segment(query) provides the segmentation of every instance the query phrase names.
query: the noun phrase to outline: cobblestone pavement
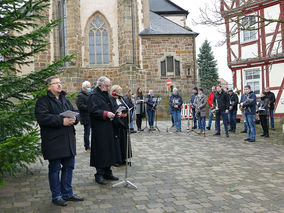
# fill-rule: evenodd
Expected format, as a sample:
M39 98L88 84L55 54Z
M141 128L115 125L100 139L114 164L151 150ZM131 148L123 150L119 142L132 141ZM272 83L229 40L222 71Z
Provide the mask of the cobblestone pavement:
M129 180L137 185L138 190L131 189L124 187L112 188L111 184L102 187L94 182L94 168L89 167L89 153L84 152L82 126L77 125L77 146L76 167L74 171L73 186L75 193L85 197L85 202L69 202L67 207L56 207L51 202L47 176L47 163L33 165L31 169L33 174L21 174L16 177L10 177L6 180L6 184L0 188L0 212L39 212L43 213L72 212L111 212L115 213L120 212L142 213L177 212L199 213L204 212L227 212L231 213L238 212L284 212L284 147L274 145L258 137L256 143L247 143L243 141L245 135L231 135L229 139L222 135L218 137L213 137L214 130L208 131L205 137L199 135L192 131L186 132L186 122L183 123L183 132L179 133L166 131L169 122L159 122L160 132L151 133L145 132L131 135L133 150L132 166L129 170ZM123 179L125 167L113 168L113 173Z

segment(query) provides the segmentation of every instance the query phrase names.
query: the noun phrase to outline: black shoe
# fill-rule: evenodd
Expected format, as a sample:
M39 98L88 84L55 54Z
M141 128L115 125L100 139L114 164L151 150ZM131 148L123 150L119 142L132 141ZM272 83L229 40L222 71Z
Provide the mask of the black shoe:
M264 134L259 135L262 137L263 137L266 135Z
M136 133L138 131L133 130L130 130L130 133Z
M264 135L265 138L269 138L269 135Z
M231 131L230 132L234 130L230 129L227 131Z
M82 197L76 196L78 195L73 195L72 197L66 198L62 198L66 201L75 201L73 202L80 201L84 201L84 198Z
M237 131L234 129L230 132L235 133Z
M205 128L208 130L212 129L208 126L208 127Z
M103 176L99 175L98 174L95 178L95 180L98 184L105 185L108 183L104 178Z
M229 137L229 134L226 134L226 137Z
M52 203L58 206L67 206L67 202L62 198L61 197L59 198L54 199L53 198Z
M112 175L112 174L110 175L104 175L104 177L103 178L107 180L115 181L119 180L119 178Z
M247 131L242 131L239 133L247 133Z
M197 129L197 127L192 127L192 129Z
M248 139L248 142L255 142L255 140L253 139Z
M271 128L271 130L275 131L276 129L275 128Z
M216 133L212 136L220 136L222 134L218 133Z
M245 139L243 140L245 141L249 141L251 139L247 138Z

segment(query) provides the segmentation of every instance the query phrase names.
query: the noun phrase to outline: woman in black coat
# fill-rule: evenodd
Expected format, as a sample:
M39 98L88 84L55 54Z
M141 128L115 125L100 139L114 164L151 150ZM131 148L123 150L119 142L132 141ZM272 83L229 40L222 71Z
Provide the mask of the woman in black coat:
M269 100L270 102L269 98L265 92L262 92L261 97L261 99L257 106L257 111L259 115L261 123L262 128L263 130L263 134L261 136L265 137L269 137L269 125L268 121L269 108L268 110Z
M91 149L90 166L96 167L97 173L95 174L96 182L103 185L107 184L107 180L118 180L118 178L113 176L110 166L120 163L120 155L117 150L114 138L114 130L113 121L115 114L115 109L112 102L111 103L111 98L108 92L110 87L110 80L105 77L100 77L97 82L97 86L94 90L90 95L88 101L88 105L90 116L91 126L92 130L91 139Z
M116 110L121 106L125 107L126 108L122 113L120 117L115 120L114 121L115 127L114 125L115 133L115 137L118 138L118 141L120 145L120 148L117 150L120 150L121 157L122 161L121 163L123 166L126 162L127 142L127 131L129 131L128 121L127 108L124 103L120 100L118 96L114 95L117 94L121 94L121 92L122 88L118 85L113 85L113 87L111 89L112 98L111 99L115 109ZM129 143L128 150L128 157L131 157L131 146Z

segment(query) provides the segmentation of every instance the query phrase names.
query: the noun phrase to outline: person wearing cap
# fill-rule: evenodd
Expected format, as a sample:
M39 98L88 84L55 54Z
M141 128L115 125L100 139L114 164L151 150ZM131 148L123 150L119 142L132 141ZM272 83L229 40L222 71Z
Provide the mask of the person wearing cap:
M229 131L234 132L236 131L236 122L237 108L239 100L237 94L234 93L232 89L230 89L228 90L229 96L229 102L230 100L229 109L229 119L230 127Z
M198 88L196 87L195 86L192 90L193 93L190 99L190 105L192 113L193 121L193 125L192 129L196 129L197 127L196 111L194 104L195 97L198 95Z

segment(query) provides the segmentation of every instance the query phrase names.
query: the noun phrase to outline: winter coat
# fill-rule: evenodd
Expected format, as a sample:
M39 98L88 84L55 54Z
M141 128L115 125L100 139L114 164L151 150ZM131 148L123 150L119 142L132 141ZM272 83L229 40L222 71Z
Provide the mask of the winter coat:
M276 101L275 96L273 92L269 91L266 96L269 98L269 106L270 104L269 109L273 110L274 109L274 105L275 101Z
M125 101L129 108L133 108L129 111L133 112L134 110L134 103L132 101L132 97L130 97L129 99L128 94L125 99Z
M124 162L126 159L126 154L127 140L128 122L128 115L127 117L115 118L113 122L114 122L115 126L114 124L115 140L119 143L115 144L118 145L117 151L118 149L119 151L119 157L121 162ZM111 100L114 106L115 110L116 110L121 106L125 106L121 101L119 105L118 106L117 99L111 97ZM128 144L128 157L130 158L132 155L131 144Z
M39 98L36 103L35 109L35 113L36 119L40 127L41 141L41 146L43 157L48 160L59 159L76 155L76 145L75 130L74 126L63 126L63 117L58 114L68 110L75 111L70 101L65 97L66 94L63 90L60 94L59 99L56 99L55 95L49 91L48 91L46 96ZM78 123L78 119L76 119L76 124Z
M181 107L183 103L182 97L178 94L174 95L176 94L172 94L169 100L169 104L171 112L172 111L177 111L177 110L181 111ZM179 108L175 108L174 105L177 105L178 107Z
M156 107L157 103L154 102L154 98L156 97L150 95L149 93L146 97L147 103L147 111L150 110L154 111L155 109L156 111Z
M145 104L141 101L145 99L144 98L143 96L136 96L135 98L135 102L136 114L139 114L143 116L141 117L145 117Z
M190 99L190 104L192 107L195 99L195 97L199 94L197 93L193 93Z
M260 101L257 105L257 111L259 115L266 115L270 114L268 112L269 108L268 110L269 101L270 103L269 97L265 96L263 97L262 97Z
M211 92L208 97L208 102L209 108L214 108L213 101L214 97L214 93L212 92Z
M90 124L90 120L89 116L88 107L87 103L89 95L85 93L85 92L81 90L78 95L76 102L76 104L80 114L80 121L82 125L88 125Z
M249 93L246 100L247 100L249 101L245 101L243 105L245 108L244 112L246 116L247 115L255 115L256 113L256 96L254 92L252 91L250 92Z
M205 117L206 117L207 110L206 109L207 100L205 95L203 93L199 98L199 95L196 96L193 104L195 106L196 112L196 116Z
M111 112L115 113L115 109L111 101L111 98L108 92L104 92L98 87L96 87L93 92L89 95L88 106L92 131L91 140L91 149L90 166L98 168L104 168L109 167L115 164L120 163L118 156L118 152L117 147L115 144L114 135L114 126L113 121L106 117L107 112Z
M229 98L230 104L228 105L233 107L232 111L233 110L237 111L237 107L239 100L237 94L233 93L232 95L229 95Z
M229 108L229 95L225 92L223 91L225 90L221 90L221 93L217 92L215 94L213 100L214 108L218 108L218 110L223 111L228 110Z

